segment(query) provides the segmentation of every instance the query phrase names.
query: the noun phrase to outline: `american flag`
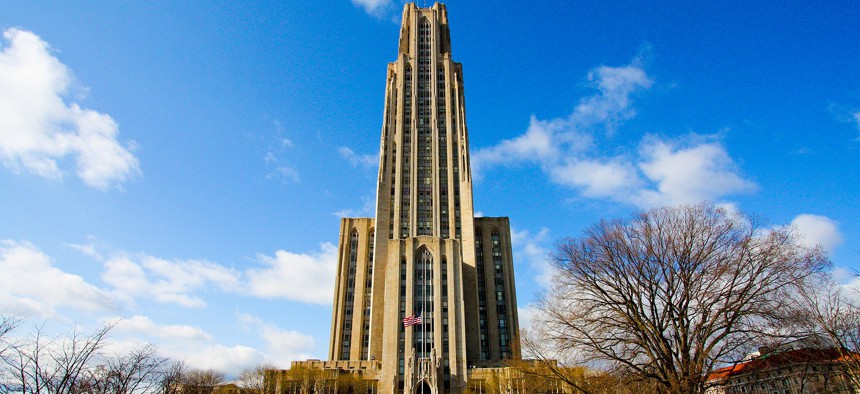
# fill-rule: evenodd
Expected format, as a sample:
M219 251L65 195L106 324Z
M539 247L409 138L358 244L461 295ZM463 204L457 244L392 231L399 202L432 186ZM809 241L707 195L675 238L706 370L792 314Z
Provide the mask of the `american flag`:
M417 324L421 324L422 322L421 311L417 312L414 316L410 316L403 319L404 328L405 327L409 327Z

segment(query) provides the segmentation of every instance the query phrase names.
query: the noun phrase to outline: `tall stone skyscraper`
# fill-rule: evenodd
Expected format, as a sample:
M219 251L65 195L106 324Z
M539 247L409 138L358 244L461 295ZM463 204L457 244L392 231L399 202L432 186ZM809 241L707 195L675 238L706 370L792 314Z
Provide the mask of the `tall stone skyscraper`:
M364 379L373 379L378 393L459 393L465 389L470 368L502 366L503 360L520 357L517 309L508 218L474 217L468 136L466 124L462 65L453 60L446 7L438 3L427 9L409 3L404 7L397 59L388 65L381 143L375 218L343 218L340 227L338 271L335 290L329 358L338 364L366 370ZM421 323L406 327L404 318L421 317Z

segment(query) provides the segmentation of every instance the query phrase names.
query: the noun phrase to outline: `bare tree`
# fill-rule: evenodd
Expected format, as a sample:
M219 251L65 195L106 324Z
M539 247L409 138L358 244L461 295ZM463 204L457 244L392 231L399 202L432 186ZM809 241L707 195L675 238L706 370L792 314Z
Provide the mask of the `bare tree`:
M280 385L284 391L291 393L306 394L310 394L326 390L333 389L328 381L327 371L302 365L293 365L290 369L283 371L274 378L280 381L272 386Z
M820 286L801 288L798 308L802 314L799 320L805 327L809 335L819 335L824 337L831 347L836 349L840 356L836 366L843 372L843 376L855 387L860 387L860 304L856 298L846 293L843 287L835 283L829 281Z
M239 386L242 390L253 393L265 393L270 391L267 385L271 385L273 382L266 380L266 371L273 371L279 369L274 364L264 363L254 367L243 370L236 379L236 386Z
M159 386L160 381L168 360L159 355L156 347L150 344L135 348L124 354L116 354L102 358L100 364L85 369L85 376L80 383L78 391L93 394L131 394L154 393Z
M265 380L266 371L276 370L278 368L272 364L265 363L256 367L245 369L239 375L236 381L237 386L242 389L251 393L261 393L268 392L267 390L266 383L272 383Z
M17 327L20 323L20 319L14 317L0 316L0 359L3 359L5 353L9 350L12 345L8 339L8 334Z
M88 335L82 334L76 326L70 333L57 339L46 339L42 327L37 328L31 337L13 345L10 355L3 359L5 374L10 380L3 385L6 392L64 394L74 392L84 378L88 364L103 348L107 334L113 326L107 325Z
M13 330L20 324L20 319L14 317L4 316L0 316L0 356L8 347L6 340L7 335Z
M158 384L159 384L159 394L179 394L183 375L187 369L187 367L185 363L181 361L175 361L165 367L161 372Z
M180 380L182 387L181 394L208 394L213 392L216 386L224 383L225 379L225 375L221 372L211 369L200 370L199 368L194 370L189 370L182 374Z
M563 359L566 355L562 352L553 352L554 348L549 344L540 342L542 338L530 331L521 330L521 343L524 354L528 354L533 360L512 361L511 366L520 369L523 373L527 382L527 392L571 392L577 394L644 394L654 392L653 387L637 375L629 373L627 369L621 368L611 371L593 369L577 364L577 360ZM535 390L536 387L548 387L556 391L546 390ZM562 386L567 387L563 391Z
M0 316L0 366L6 366L12 360L11 356L14 344L9 341L9 333L13 330L20 324L20 320L14 317ZM11 392L15 385L11 382L15 379L10 373L7 368L2 368L0 371L0 393L4 393Z
M808 249L800 246L789 227L768 228L744 215L727 211L709 204L657 209L639 214L627 221L604 221L586 230L583 238L563 240L554 256L554 264L559 272L550 291L540 300L538 324L543 338L562 351L574 354L583 362L612 369L623 369L649 380L660 393L703 393L707 374L717 363L734 361L747 351L756 336L776 333L785 320L793 316L791 300L808 280L826 271L831 264L820 248Z

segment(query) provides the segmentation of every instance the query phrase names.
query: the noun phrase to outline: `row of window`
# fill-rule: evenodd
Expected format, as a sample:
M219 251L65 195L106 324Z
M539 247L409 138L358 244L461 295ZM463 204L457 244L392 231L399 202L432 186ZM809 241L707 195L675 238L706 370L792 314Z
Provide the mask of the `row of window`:
M361 312L362 330L358 332L358 337L362 338L361 345L361 351L362 357L367 357L369 350L369 336L371 293L373 273L373 257L375 233L371 228L367 241L367 260L364 283L362 283L364 296L361 300L362 304L355 304L355 293L357 289L356 276L356 269L358 254L359 235L357 230L351 229L349 238L348 263L343 303L342 332L340 352L340 359L349 360L352 342L352 331L353 313L356 308Z

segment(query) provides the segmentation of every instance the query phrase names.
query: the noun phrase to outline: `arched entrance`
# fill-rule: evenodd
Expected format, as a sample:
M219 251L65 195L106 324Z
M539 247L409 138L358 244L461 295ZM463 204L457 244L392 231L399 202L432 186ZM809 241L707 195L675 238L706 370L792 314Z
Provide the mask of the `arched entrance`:
M423 381L416 386L414 394L431 394L433 393L431 389L429 384L425 381Z

